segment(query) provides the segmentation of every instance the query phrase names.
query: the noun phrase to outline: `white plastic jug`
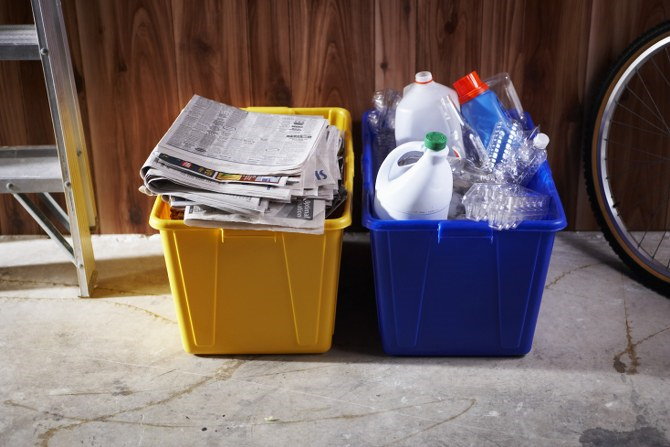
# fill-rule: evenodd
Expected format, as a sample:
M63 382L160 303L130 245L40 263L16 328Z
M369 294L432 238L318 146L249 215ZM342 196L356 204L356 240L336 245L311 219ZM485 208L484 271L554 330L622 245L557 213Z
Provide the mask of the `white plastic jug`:
M425 137L424 142L416 141L403 144L392 151L383 162L378 172L375 187L375 200L374 205L377 216L382 219L405 220L423 219L428 220L443 220L448 218L453 186L452 172L447 158L448 150L444 150L447 144L447 137L439 132L430 132Z
M451 97L455 104L459 104L457 94L453 89L433 81L432 74L426 70L415 74L415 82L405 87L402 100L397 104L395 119L395 130L396 144L400 145L412 141L421 141L428 132L440 132L448 136L450 145L461 154L462 143L461 130L458 117L454 116L452 111L444 108L439 101L444 97Z

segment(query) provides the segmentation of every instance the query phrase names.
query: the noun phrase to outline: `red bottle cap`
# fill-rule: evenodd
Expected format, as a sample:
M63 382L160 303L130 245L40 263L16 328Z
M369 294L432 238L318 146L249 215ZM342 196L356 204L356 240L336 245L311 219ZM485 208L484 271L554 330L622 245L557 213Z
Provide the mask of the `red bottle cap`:
M457 93L459 98L459 102L463 104L481 94L489 89L488 85L480 79L476 71L472 71L472 72L453 83L453 86Z

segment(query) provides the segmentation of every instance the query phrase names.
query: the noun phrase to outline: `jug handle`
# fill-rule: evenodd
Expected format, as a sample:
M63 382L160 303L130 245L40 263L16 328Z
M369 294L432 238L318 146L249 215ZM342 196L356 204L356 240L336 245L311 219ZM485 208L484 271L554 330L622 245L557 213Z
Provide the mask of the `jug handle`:
M393 150L382 164L377 175L376 188L377 191L386 189L384 188L393 180L399 177L415 164L413 164L402 166L398 166L397 161L406 153L415 151L419 152L414 144L409 145L406 147L400 146Z

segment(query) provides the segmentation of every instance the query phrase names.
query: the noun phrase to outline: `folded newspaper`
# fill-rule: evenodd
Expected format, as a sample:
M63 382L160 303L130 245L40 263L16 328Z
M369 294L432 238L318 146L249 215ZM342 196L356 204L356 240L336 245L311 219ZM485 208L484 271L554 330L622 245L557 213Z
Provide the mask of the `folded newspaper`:
M189 102L149 156L139 172L144 184L139 188L144 194L161 196L175 210L184 209L185 225L222 228L283 231L322 234L326 217L336 210L346 200L346 190L343 186L344 140L339 129L320 116L270 114L249 112L195 95Z

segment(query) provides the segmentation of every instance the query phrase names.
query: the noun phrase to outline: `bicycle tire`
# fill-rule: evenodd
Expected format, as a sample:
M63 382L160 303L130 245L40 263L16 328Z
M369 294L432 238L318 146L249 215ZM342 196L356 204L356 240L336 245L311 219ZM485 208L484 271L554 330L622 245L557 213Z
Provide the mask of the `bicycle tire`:
M597 221L607 241L614 251L632 271L639 282L670 298L670 277L660 275L644 262L640 258L638 250L631 249L621 235L620 230L611 216L600 180L599 157L598 145L600 128L606 105L617 83L629 67L643 52L670 35L670 22L664 22L643 34L627 47L609 70L604 82L601 86L588 114L582 144L586 185L590 203Z

